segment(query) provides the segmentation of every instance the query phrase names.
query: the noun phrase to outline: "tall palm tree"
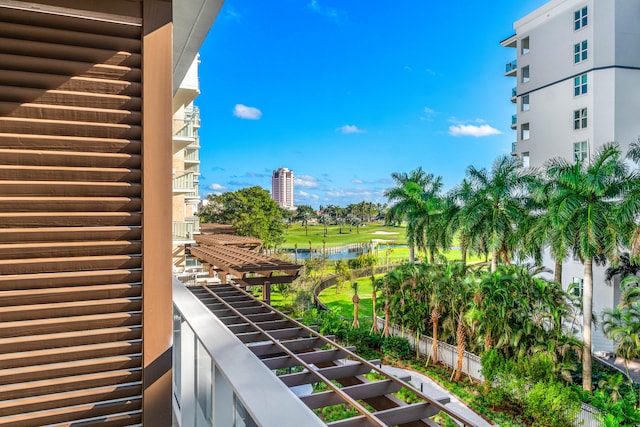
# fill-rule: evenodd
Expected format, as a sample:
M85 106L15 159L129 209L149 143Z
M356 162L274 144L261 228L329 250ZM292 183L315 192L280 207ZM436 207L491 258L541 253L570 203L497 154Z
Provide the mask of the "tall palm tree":
M617 210L624 195L628 175L627 168L620 158L620 152L615 145L607 144L596 153L589 163L578 162L573 165L563 159L551 159L546 166L547 177L554 182L556 187L549 201L549 210L553 216L553 226L561 230L573 249L574 254L578 255L584 266L582 310L583 314L583 390L590 392L592 388L592 359L591 355L592 339L593 259L597 256L605 256L614 261L619 257L619 250L622 244L620 220L614 214Z
M354 317L352 325L354 329L359 327L359 321L358 317L359 305L360 299L358 293L359 286L357 282L353 282L351 286L353 291L352 303L354 304L353 311Z
M419 234L425 232L428 222L424 217L429 215L429 208L433 208L431 198L438 195L442 187L442 179L431 174L426 174L420 167L408 173L392 173L392 178L397 186L387 190L383 193L393 205L388 211L385 217L385 223L390 224L406 222L407 226L406 232L410 253L410 262L415 262L415 246L419 243L424 243L424 239Z
M611 310L605 310L603 317L603 329L607 337L616 341L615 352L620 357L624 358L627 377L632 384L627 361L640 357L640 277L634 275L630 275L623 279L620 285L622 291L622 295L620 303L617 307Z
M555 182L542 175L527 176L526 183L531 197L529 202L531 202L529 224L525 229L522 248L524 253L532 257L538 265L542 263L542 254L545 248L549 248L550 254L554 260L554 282L562 285L562 270L563 262L569 255L571 245L562 229L560 220L552 216L558 212L548 209L550 199L556 188Z
M376 279L373 273L371 277L372 289L372 302L373 320L372 331L376 334L379 330L377 322L377 294L383 285L382 280L380 279Z
M511 156L500 156L493 164L490 172L483 168L479 170L472 166L468 167L466 172L471 188L462 213L462 219L466 224L466 228L472 239L485 239L488 249L491 253L491 271L496 272L499 256L508 261L510 252L514 241L513 236L528 214L525 204L525 195L521 173L522 169L519 161Z

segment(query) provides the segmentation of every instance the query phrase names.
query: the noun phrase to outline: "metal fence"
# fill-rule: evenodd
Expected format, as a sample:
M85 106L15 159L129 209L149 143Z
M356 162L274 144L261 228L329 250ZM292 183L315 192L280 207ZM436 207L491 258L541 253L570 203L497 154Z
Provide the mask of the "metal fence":
M471 353L465 351L462 364L462 372L477 381L484 382L484 378L481 372L481 364L480 357ZM453 369L457 367L458 354L457 347L440 341L438 343L438 362ZM417 351L421 356L429 358L433 360L433 338L421 334L418 340L418 347ZM404 331L399 327L395 325L389 325L389 332L391 335L405 337L415 349L416 343L416 337L412 330L406 329ZM380 329L384 328L384 318L377 317L378 326Z

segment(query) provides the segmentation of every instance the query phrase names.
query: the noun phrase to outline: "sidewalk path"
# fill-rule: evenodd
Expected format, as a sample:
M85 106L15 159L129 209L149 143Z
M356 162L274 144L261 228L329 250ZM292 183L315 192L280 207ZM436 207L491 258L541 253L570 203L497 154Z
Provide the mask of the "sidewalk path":
M608 355L604 356L600 356L596 355L596 357L604 363L616 369L622 373L626 376L627 373L625 363L625 359L623 358ZM626 361L628 366L629 371L629 375L634 383L640 384L640 359L635 359Z
M419 390L422 388L423 393L433 398L446 397L450 398L450 403L446 404L445 406L460 414L470 421L475 423L477 427L488 427L493 425L467 406L447 390L425 375L413 371L382 364L382 370L397 377L403 377L410 376L410 382Z

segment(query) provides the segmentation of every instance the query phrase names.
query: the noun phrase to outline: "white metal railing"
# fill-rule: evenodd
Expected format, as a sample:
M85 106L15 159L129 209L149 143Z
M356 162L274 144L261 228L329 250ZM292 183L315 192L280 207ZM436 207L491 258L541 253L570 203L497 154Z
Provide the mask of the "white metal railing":
M172 235L174 240L179 240L192 239L195 231L194 223L185 221L172 221ZM198 233L199 231L199 223L198 225Z
M184 174L173 178L173 187L174 191L182 191L193 192L194 190L195 184L194 173L188 172Z
M326 425L279 379L206 307L181 283L174 276L173 283L173 409L178 427L218 427L241 426L318 427ZM282 416L285 407L287 416Z
M184 158L185 162L198 162L200 161L199 156L199 150L197 149L191 149L191 145L185 149L185 153Z

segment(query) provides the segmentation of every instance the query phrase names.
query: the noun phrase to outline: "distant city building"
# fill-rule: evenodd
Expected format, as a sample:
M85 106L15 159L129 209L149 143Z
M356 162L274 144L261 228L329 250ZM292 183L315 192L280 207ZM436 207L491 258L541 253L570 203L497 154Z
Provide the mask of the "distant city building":
M503 46L515 49L516 59L506 64L505 75L515 77L516 81L511 92L511 100L517 108L511 119L511 128L517 132L516 141L512 145L511 154L520 158L525 167L540 167L550 158L561 157L571 161L587 161L603 144L617 142L623 151L640 135L640 121L636 118L640 107L640 30L636 19L640 14L640 2L624 0L614 0L603 2L592 0L552 0L514 23L515 34L501 42ZM594 266L593 310L598 318L605 309L613 308L620 300L617 283L612 286L605 281L605 267ZM571 283L579 284L576 293L580 293L584 267L576 255L566 260L563 267L563 286L566 290ZM594 329L593 351L613 351L613 343L598 329ZM546 266L553 268L554 263L547 252L544 262Z
M286 168L279 168L278 170L274 170L272 176L272 199L276 201L280 207L287 209L294 209L294 172Z

